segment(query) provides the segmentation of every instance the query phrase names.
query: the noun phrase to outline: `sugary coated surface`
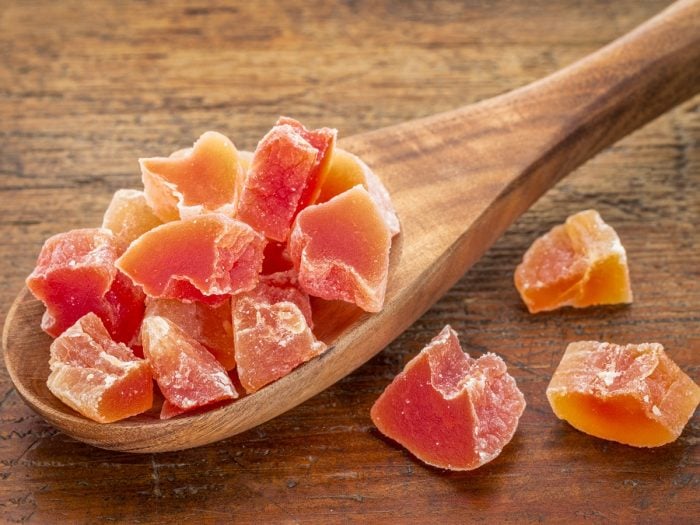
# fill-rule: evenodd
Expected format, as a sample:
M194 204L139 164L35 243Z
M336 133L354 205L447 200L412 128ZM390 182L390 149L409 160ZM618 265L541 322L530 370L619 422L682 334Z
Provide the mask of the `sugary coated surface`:
M42 248L35 268L25 282L34 296L45 304L47 309L42 320L42 329L55 338L90 311L100 316L114 340L130 344L137 333L144 311L144 294L117 270L114 264L119 252L119 246L112 232L106 229L95 228L74 230L56 235L48 239Z
M525 254L522 263L517 267L514 278L516 287L531 313L556 309L563 306L585 307L594 305L628 303L633 302L626 253L616 232L606 224L595 210L587 210L568 217L564 225L556 226L549 232L535 241Z
M358 157L340 148L335 147L331 158L329 170L321 188L317 203L325 202L357 185L362 185L368 192L378 207L390 231L392 236L398 234L400 230L399 221L393 206L388 192L381 181L367 165Z
M281 116L274 126L280 126L287 125L291 127L305 140L318 151L317 157L297 206L297 212L316 201L321 190L321 186L326 178L335 147L337 136L337 130L329 128L322 128L314 130L310 130L294 119L287 117Z
M117 256L117 250L113 235L108 230L98 229L81 229L55 235L49 238L44 244L38 258L36 267L27 279L27 286L34 296L43 301L47 308L41 327L54 338L87 313L100 308L104 294L108 291L117 273L114 263Z
M63 402L86 417L101 423L117 421L143 412L151 408L153 400L152 376L148 362L137 358L127 346L113 341L99 318L94 314L88 313L62 334L52 344L50 350L50 375L47 381L48 389Z
M622 345L593 341L570 343L547 389L547 396L555 414L580 430L597 437L639 447L651 447L663 445L677 439L700 402L700 388L669 358L660 344L652 343Z
M235 360L233 344L233 334L230 299L225 301L219 305L215 306L208 305L201 302L185 303L177 300L149 298L147 302L145 316L160 316L166 318L210 351L226 370L234 369L235 365Z
M194 216L204 212L219 212L230 216L234 216L237 197L244 175L244 169L241 165L237 151L233 143L221 133L208 131L197 140L192 148L177 151L169 157L160 157L139 159L146 198L149 205L160 219L165 222Z
M430 465L453 470L472 470L494 459L513 436L525 406L525 401L513 378L509 375L502 359L494 354L488 353L475 360L462 351L456 333L447 325L404 369L383 392L371 409L371 418L381 432L402 445L422 461Z
M292 119L282 118L263 138L256 148L242 191L237 216L270 239L282 242L286 241L294 218L301 209L312 201L317 195L328 165L328 159L335 140L336 131L325 128L309 131Z
M120 254L134 240L146 232L163 223L147 204L145 194L141 191L130 189L119 189L115 193L104 215L102 227L112 231L120 247Z
M148 232L135 241L117 261L116 265L135 282L142 286L148 296L192 301L196 300L216 304L223 303L228 295L255 288L262 265L264 238L246 224L220 214L207 214L184 220L169 222Z
M300 213L295 221L289 243L290 256L298 272L301 289L313 296L331 300L341 300L353 303L368 312L378 312L382 308L387 284L391 235L382 215L367 191L361 186L357 186L321 204L309 206Z
M236 399L238 395L225 369L206 348L166 318L158 316L149 316L144 319L141 334L145 356L149 361L156 381L164 397L169 404L161 413L161 418L172 416L176 408L184 412L225 400Z
M311 311L308 296L304 294L293 285L293 281L279 273L274 279L261 282L253 291L233 297L233 315L237 369L241 383L247 392L253 392L286 375L299 365L320 354L327 349L325 344L315 339L310 327Z
M300 310L304 316L310 328L313 328L312 312L309 295L301 290L297 272L293 269L268 275L262 275L258 286L250 292L250 295L272 303L287 301L295 304Z

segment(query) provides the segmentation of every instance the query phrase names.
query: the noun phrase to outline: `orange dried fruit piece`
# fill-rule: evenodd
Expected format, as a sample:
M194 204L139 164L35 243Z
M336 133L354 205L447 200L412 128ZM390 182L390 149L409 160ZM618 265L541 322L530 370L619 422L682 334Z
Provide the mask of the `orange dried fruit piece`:
M166 318L206 348L221 364L227 371L236 367L233 344L233 334L230 299L225 301L219 305L213 306L201 302L185 303L177 300L149 298L147 301L145 317L158 316Z
M308 130L294 120L282 117L274 127L265 135L256 148L244 183L238 208L238 218L249 224L270 239L282 242L286 241L293 221L298 212L314 200L320 190L320 186L327 171L330 154L334 145L337 132L331 129Z
M489 352L475 360L461 350L457 334L447 325L417 356L412 359L375 402L371 410L372 421L383 434L401 444L420 460L430 465L451 470L472 470L494 459L513 436L525 407L525 400L501 358Z
M678 438L700 402L700 388L667 356L662 345L654 343L620 345L594 341L583 341L569 344L551 380L546 392L554 413L580 431L600 438L638 447L656 447L672 442Z
M153 405L153 390L151 370L147 362L136 357L128 347L111 339L101 320L94 313L88 313L52 342L50 349L50 373L47 383L49 390L64 403L88 418L101 423L107 423L119 420L147 411Z
M399 222L388 192L381 181L367 165L358 157L340 148L335 147L333 151L328 172L321 188L317 203L325 202L357 185L362 185L368 192L377 205L390 231L392 236L398 234L400 230Z
M119 252L119 246L111 231L99 228L73 230L52 236L44 243L35 268L26 280L27 286L34 296L45 304L46 311L42 319L42 329L55 338L89 312L93 312L101 318L110 334L117 341L130 344L137 334L144 311L144 294L131 281L118 271L114 264Z
M247 393L251 393L284 376L306 361L323 353L328 348L324 343L316 340L311 330L311 309L308 296L295 287L292 274L275 274L275 277L265 279L253 290L234 297L232 306L234 327L236 360L238 376Z
M307 207L297 217L289 241L289 253L298 273L301 289L311 295L330 300L341 300L353 303L368 312L379 312L383 305L388 277L389 255L391 243L391 234L378 207L363 186L356 186L324 203Z
M162 224L161 220L155 215L146 201L145 194L141 191L130 189L119 189L115 193L104 215L102 227L111 230L123 251L133 241L148 231Z
M139 160L146 199L149 205L160 219L165 222L209 212L218 212L230 216L234 215L238 191L245 175L238 153L233 143L221 133L210 131L200 136L192 148L177 151L169 157L144 158Z
M145 318L142 327L141 335L144 353L150 364L155 379L166 401L161 412L161 418L171 417L176 414L186 412L239 397L225 369L208 350L176 325L164 317L154 315Z
M604 222L596 210L587 210L568 217L564 225L555 226L552 230L535 241L525 254L515 273L515 284L530 313L552 310L564 306L585 307L595 305L629 303L633 300L629 276L626 253L615 230Z
M143 288L148 296L220 304L229 296L255 287L261 268L265 239L246 224L220 214L205 214L190 219L168 222L146 233L133 242L116 263L117 267Z

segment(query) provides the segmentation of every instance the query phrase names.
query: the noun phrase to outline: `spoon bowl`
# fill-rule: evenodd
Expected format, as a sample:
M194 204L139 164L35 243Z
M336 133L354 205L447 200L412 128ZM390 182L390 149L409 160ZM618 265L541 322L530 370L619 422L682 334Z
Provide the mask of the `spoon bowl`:
M109 424L100 424L84 418L56 399L46 387L50 338L39 329L43 307L25 288L15 300L6 319L2 338L6 368L20 396L41 416L71 437L102 448L133 452L152 452L187 449L227 438L271 419L319 393L376 355L443 295L520 214L556 182L605 147L699 91L700 80L700 1L680 1L638 28L599 51L546 78L504 95L445 113L350 137L339 144L367 162L387 186L402 224L402 233L394 240L385 308L377 314L367 314L352 306L334 302L320 302L314 316L318 337L331 346L327 352L259 391L227 405L199 414L161 421L154 412Z

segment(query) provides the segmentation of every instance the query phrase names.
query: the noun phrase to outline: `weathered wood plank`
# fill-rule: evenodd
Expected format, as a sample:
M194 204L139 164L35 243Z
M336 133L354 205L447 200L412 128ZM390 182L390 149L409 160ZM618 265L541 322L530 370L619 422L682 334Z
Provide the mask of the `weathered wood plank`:
M384 352L334 387L282 417L225 442L185 452L135 456L96 450L58 434L25 407L0 369L0 515L4 521L197 521L441 521L594 521L680 522L699 517L700 460L697 448L700 426L697 414L677 443L648 452L589 438L555 419L543 391L567 341L589 338L629 341L658 340L694 379L700 379L700 233L700 99L696 98L600 155L555 188L527 213L449 293ZM314 125L334 125L346 135L445 110L508 90L551 72L600 46L660 10L665 1L462 2L241 2L236 4L131 2L5 2L0 8L0 236L0 311L3 317L48 234L97 223L113 189L138 183L137 156L166 152L190 143L204 128L220 129L248 150L280 113L288 113ZM449 474L425 467L378 434L369 421L369 407L394 374L447 322L453 324L469 352L495 351L507 360L529 403L515 439L494 463L471 473ZM617 229L629 253L636 303L632 306L528 316L511 283L513 269L532 239L568 215L593 206Z

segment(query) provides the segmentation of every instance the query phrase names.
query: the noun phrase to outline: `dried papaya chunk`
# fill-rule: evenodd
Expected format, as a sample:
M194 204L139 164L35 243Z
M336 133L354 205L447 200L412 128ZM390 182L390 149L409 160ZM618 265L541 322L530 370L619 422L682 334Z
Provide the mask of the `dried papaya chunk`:
M210 131L203 134L190 149L179 150L168 157L142 158L140 162L146 200L155 213L163 222L187 218L203 213L217 212L230 216L234 215L239 191L245 175L244 169L234 144L225 136L218 132Z
M668 357L662 345L654 343L620 345L594 341L583 341L569 344L547 388L547 397L555 414L579 430L597 437L639 447L657 447L673 441L678 438L700 401L700 388Z
M552 310L564 306L585 307L595 305L628 303L633 301L626 253L615 230L604 222L596 210L588 210L573 215L566 220L565 224L556 226L549 232L535 241L525 254L522 263L517 267L514 278L516 286L530 313Z
M311 295L325 299L351 302L368 312L378 312L382 308L388 279L389 255L391 244L391 234L379 209L363 186L356 186L326 202L307 207L297 217L289 242L289 253L298 272L301 289Z
M420 460L430 465L453 470L472 470L494 459L513 436L525 406L524 398L500 357L489 352L475 360L461 350L457 334L447 325L394 379L377 400L371 410L371 418L381 432L405 447Z
M101 423L114 422L147 411L153 405L153 379L149 365L145 360L137 358L127 346L113 341L99 318L94 313L88 313L54 340L50 349L50 375L47 381L48 389L66 404L86 417Z
M191 302L196 300L213 304L222 304L230 295L255 288L262 265L263 251L265 242L263 237L246 224L220 214L205 214L190 219L168 222L146 233L133 242L116 263L117 267L143 288L149 297L170 298Z

